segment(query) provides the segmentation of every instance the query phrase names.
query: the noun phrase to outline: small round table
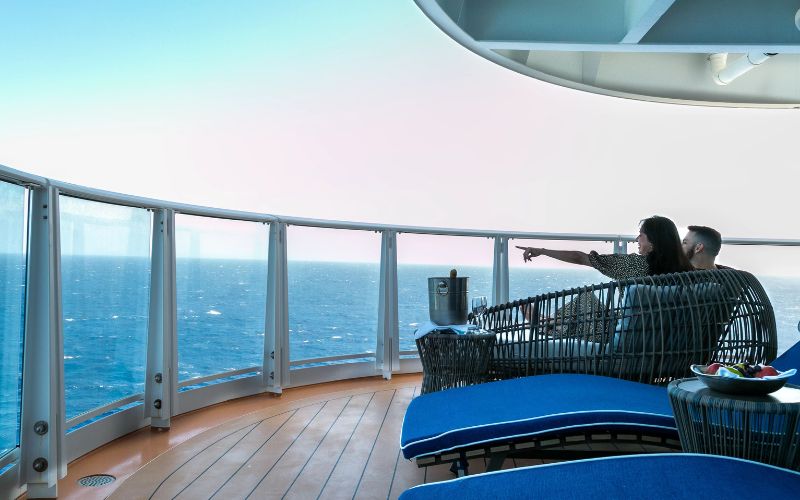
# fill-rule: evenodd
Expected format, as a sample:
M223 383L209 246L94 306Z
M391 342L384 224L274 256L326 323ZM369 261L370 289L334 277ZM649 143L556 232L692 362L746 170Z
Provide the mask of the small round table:
M454 387L458 387L483 383L489 381L489 370L496 338L494 333L488 332L460 334L431 332L415 340L418 349L423 370L422 394Z
M675 380L668 385L668 393L673 410L683 451L687 452L722 455L746 459L800 471L800 388L787 386L766 396L745 396L725 394L711 390L696 378Z

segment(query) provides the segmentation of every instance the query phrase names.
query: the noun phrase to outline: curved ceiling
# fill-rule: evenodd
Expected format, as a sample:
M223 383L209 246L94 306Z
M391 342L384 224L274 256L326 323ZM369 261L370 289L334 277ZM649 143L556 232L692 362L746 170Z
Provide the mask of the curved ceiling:
M718 106L800 108L800 0L539 0L414 0L424 13L442 30L468 49L500 65L540 80L589 92L651 101Z

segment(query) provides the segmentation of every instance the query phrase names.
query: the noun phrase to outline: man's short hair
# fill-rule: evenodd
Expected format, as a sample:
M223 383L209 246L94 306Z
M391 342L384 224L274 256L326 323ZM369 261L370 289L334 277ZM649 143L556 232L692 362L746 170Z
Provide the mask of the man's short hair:
M721 234L716 230L712 228L704 226L688 226L688 230L696 234L699 241L697 241L703 244L706 252L715 257L718 255L721 248L722 241Z

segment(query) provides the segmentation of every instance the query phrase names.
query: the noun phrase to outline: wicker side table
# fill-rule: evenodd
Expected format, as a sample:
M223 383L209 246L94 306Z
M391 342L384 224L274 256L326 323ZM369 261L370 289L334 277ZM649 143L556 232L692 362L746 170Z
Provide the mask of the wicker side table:
M800 471L800 389L788 386L766 396L743 396L724 394L709 389L697 379L682 379L671 382L667 388L673 410L683 450L688 452L723 455L747 459Z
M463 334L431 332L415 340L423 369L423 382L421 392L423 394L453 387L458 387L483 383L489 380L489 368L495 342L495 333L471 333Z

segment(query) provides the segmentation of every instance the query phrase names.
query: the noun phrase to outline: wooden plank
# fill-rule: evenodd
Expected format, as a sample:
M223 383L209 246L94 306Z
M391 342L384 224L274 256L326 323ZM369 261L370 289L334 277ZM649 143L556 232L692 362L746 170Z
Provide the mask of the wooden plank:
M524 467L534 466L543 464L543 461L541 459L523 458L513 458L514 464L517 468Z
M287 421L295 413L291 411L263 420L236 443L222 456L206 470L199 474L196 480L179 493L176 498L187 500L212 496L220 490L264 445Z
M156 499L172 499L194 481L203 471L207 469L246 435L254 426L248 426L230 434L221 437L210 446L202 450L185 462L171 464L175 465L156 486L151 498ZM165 472L170 469L161 469Z
M369 404L373 398L374 393L357 395L353 397L327 433L318 447L302 469L293 484L291 484L284 498L299 500L318 497L333 471L366 411Z
M430 466L424 468L424 483L433 483L453 479L457 477L457 475L450 471L450 464L440 464L436 465ZM478 464L479 459L474 459L469 462L469 474L473 473L472 467ZM485 463L481 458L479 462L483 465L483 469L485 469Z
M395 459L394 473L390 485L388 498L392 499L396 499L402 492L411 487L423 483L425 476L425 471L420 469L414 461L407 460L403 457L398 445L395 444ZM404 419L406 410L410 401L408 401L403 408L400 425L402 426L402 420ZM400 443L400 430L398 430L395 443ZM414 389L413 396L419 395L420 387Z
M402 388L397 390L384 419L355 493L354 498L361 499L388 498L393 478L387 481L387 475L392 475L398 462L399 447L398 447L400 432L405 411L414 394L414 388ZM419 475L409 485L421 484L423 480L422 472L417 469L415 465L411 464ZM401 481L408 477L404 474Z
M242 465L221 488L210 496L210 498L226 499L243 497L256 488L268 472L273 469L278 460L289 448L297 437L323 408L324 403L318 403L300 408L289 417L284 424L258 448L251 458L245 461Z
M255 488L250 494L251 498L273 498L282 497L288 490L298 476L309 459L343 411L352 397L348 397L327 401L322 409L304 429L297 435L293 435L293 441L286 451L281 455L273 467L269 469Z
M396 391L388 390L375 393L367 408L363 417L357 426L353 435L330 476L325 480L320 498L324 499L341 498L352 498L356 490L367 463L381 427Z

